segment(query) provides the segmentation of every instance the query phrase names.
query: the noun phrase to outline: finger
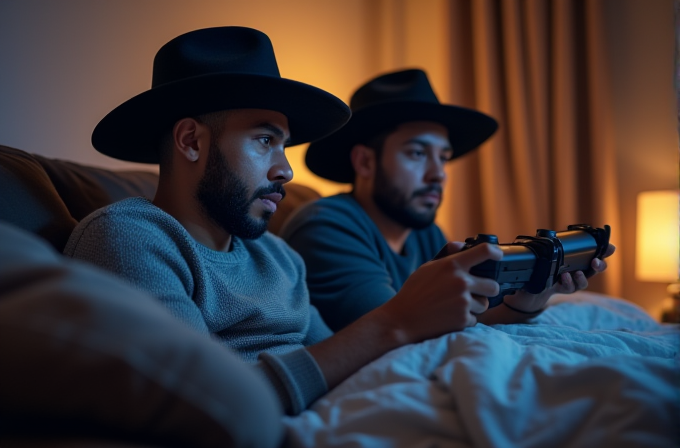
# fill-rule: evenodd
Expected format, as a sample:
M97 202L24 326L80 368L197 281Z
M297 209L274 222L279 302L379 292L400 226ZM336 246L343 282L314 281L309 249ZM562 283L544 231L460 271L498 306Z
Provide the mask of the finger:
M605 253L603 256L603 258L609 257L610 256L615 252L616 248L613 244L609 244Z
M477 320L476 316L470 313L468 313L465 325L467 327L471 327L475 326L478 320Z
M577 271L571 277L574 284L575 290L579 290L586 289L588 285L588 281L585 275L582 271Z
M450 241L446 243L434 257L433 260L436 260L460 252L465 245L465 243L457 241Z
M470 292L474 295L481 296L487 298L496 296L500 291L500 287L498 283L494 280L489 278L479 277L471 275L470 277L472 280L470 283L469 288Z
M461 251L465 245L465 243L464 242L456 241L449 241L447 244L448 249L449 247L449 252L447 253L452 254L457 253Z
M564 273L560 275L559 283L559 287L556 292L568 294L575 291L575 286L572 277L570 273Z
M482 314L488 309L489 303L488 297L475 294L472 294L472 299L471 303L470 312L474 315Z
M596 258L594 258L591 262L591 266L596 272L600 272L604 271L607 267L607 265L606 261Z
M490 259L495 260L501 260L503 256L502 250L496 245L486 243L482 243L470 249L458 252L450 256L449 260L456 263L461 268L467 270L476 265Z

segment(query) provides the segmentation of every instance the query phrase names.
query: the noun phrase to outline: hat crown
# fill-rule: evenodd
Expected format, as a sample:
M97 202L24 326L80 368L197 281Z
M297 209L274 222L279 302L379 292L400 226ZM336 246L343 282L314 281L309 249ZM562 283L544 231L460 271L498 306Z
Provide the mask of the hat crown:
M157 53L154 59L152 88L176 81L214 74L241 74L260 75L281 78L271 42L267 35L257 30L243 27L217 27L192 31L179 36L166 43Z
M344 102L330 93L308 84L281 77L271 41L264 33L250 28L229 26L209 28L191 31L173 39L158 49L153 65L152 87L124 102L108 113L97 125L92 134L92 144L100 152L118 159L144 163L159 163L158 143L179 119L225 110L250 108L277 111L287 116L291 146L319 139L336 130L347 122L352 113Z
M393 102L415 102L439 104L439 101L434 92L424 71L417 69L410 69L384 75L376 78L359 88L353 95L350 102L350 107L353 112L368 107Z

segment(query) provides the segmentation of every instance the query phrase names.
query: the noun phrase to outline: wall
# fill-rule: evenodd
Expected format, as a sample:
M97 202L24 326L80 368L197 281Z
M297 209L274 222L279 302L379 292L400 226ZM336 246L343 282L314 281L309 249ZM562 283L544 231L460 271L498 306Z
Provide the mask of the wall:
M617 256L623 259L623 296L643 306L654 316L659 316L661 305L666 294L666 285L660 283L640 282L635 279L634 265L635 261L636 201L637 194L642 191L678 188L679 153L678 148L676 95L674 95L674 78L675 26L673 0L634 1L609 0L606 5L608 18L607 33L612 77L611 90L615 108L614 123L616 130L617 161L622 229L612 229L620 234L620 245L617 249Z
M175 0L59 0L1 0L0 5L0 99L0 143L32 152L104 167L156 169L146 165L137 165L112 159L93 150L90 143L91 131L101 118L120 103L150 87L153 57L158 49L171 38L197 28L225 25L249 26L264 31L272 40L282 76L318 86L349 102L349 93L374 72L367 51L366 1L358 0L320 2L315 0L214 0L187 1ZM327 195L344 187L313 176L303 164L304 147L288 149L297 180L312 185Z
M152 58L159 47L172 37L195 28L222 25L242 25L261 29L272 38L282 76L316 85L347 101L352 90L378 72L416 64L429 70L436 93L446 102L451 72L441 55L447 52L446 0L199 0L192 2L177 0L0 0L0 143L48 156L108 167L138 166L105 157L92 149L89 136L96 123L115 106L150 87ZM612 95L616 103L617 161L623 229L614 229L621 237L617 255L623 259L625 279L623 296L639 303L657 316L665 285L639 282L634 277L635 197L642 190L673 188L678 186L678 149L673 74L674 29L673 0L603 0L606 6ZM288 150L297 181L314 187L327 195L345 188L315 177L303 166L304 146Z

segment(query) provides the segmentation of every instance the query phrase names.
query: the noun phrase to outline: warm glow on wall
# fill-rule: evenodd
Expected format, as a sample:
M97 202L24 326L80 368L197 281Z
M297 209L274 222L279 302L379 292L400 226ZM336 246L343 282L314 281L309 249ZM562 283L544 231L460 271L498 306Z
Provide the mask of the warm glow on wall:
M679 195L678 190L657 191L643 192L638 195L636 251L635 275L638 280L644 281L672 283L678 280L680 244Z

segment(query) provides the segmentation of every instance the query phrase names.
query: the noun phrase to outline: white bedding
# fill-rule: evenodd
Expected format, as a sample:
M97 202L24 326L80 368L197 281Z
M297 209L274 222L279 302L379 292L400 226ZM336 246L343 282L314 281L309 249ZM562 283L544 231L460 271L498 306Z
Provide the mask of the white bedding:
M480 324L466 330L393 351L362 369L298 416L286 418L289 444L295 447L351 446L356 447L610 447L680 447L680 329L676 326L658 324L642 310L629 302L589 293L578 293L570 296L556 297L552 306L530 324L485 326Z

